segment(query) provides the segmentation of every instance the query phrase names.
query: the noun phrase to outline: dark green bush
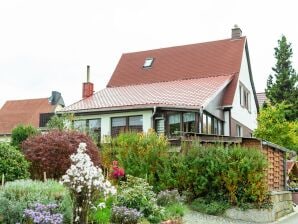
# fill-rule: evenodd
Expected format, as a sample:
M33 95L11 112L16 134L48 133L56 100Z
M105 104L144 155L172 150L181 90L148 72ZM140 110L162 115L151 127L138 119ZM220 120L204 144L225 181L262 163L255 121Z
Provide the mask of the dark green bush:
M55 203L59 206L58 210L63 216L64 223L72 223L72 203L71 198L67 189L62 185L55 181L50 181L44 182L28 180L19 180L12 182L8 182L0 192L0 216L1 218L0 223L12 224L19 223L23 223L24 219L23 215L24 209L28 208L38 202L46 205L51 203Z
M0 143L0 176L2 179L2 174L6 175L5 176L5 181L12 181L18 179L23 179L28 178L30 174L29 173L28 168L29 170L29 162L27 161L22 153L14 147L6 143Z
M260 150L254 149L248 149L236 146L225 147L221 145L203 146L195 142L188 149L181 152L171 152L165 138L157 136L155 133L142 134L130 133L124 133L113 140L111 144L104 147L103 154L104 165L108 167L112 164L112 160L118 160L120 165L125 168L125 173L146 179L156 192L167 189L178 189L179 193L187 192L187 200L199 197L203 197L209 200L215 200L219 198L239 206L247 203L251 203L258 206L268 201L268 190L266 173L267 161L265 157Z
M39 133L37 129L34 127L30 125L26 126L27 125L18 125L17 127L12 130L11 143L14 146L18 148L22 148L21 147L22 142L26 140L28 137L36 135Z
M107 169L111 166L113 160L118 160L121 167L124 167L125 173L134 176L146 179L150 185L154 186L158 190L163 189L167 189L164 183L159 181L160 175L164 173L167 168L167 164L163 162L168 160L169 155L168 150L168 143L166 138L162 136L158 136L155 132L150 132L146 134L138 133L124 133L120 134L117 138L111 140L111 144L107 144L103 147L102 152L102 163Z

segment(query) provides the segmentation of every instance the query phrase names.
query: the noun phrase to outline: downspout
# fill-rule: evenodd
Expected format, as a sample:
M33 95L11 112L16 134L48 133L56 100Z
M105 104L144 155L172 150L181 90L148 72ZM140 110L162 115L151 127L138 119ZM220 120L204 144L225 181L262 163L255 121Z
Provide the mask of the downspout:
M154 129L154 117L156 113L157 108L155 105L153 108L153 112L151 116L151 128Z

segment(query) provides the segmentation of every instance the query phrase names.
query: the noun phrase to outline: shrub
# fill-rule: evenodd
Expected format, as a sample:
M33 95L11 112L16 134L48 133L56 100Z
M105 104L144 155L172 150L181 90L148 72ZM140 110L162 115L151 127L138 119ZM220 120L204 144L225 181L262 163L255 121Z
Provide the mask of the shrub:
M62 175L62 183L69 187L74 203L75 223L88 223L88 214L93 201L98 194L103 194L99 196L105 196L109 194L109 193L114 194L116 193L116 189L112 186L110 182L103 177L102 171L99 167L95 167L88 154L86 154L86 143L80 143L76 154L71 155L71 164L70 168L66 171L66 175Z
M11 140L11 144L16 147L19 148L21 147L22 142L26 140L28 137L33 136L38 134L38 130L34 127L30 125L27 126L23 125L18 125L17 127L12 130Z
M226 209L228 209L230 206L228 202L226 201L210 201L202 198L198 198L192 202L190 206L193 210L211 215L220 215L224 213Z
M55 204L51 204L45 205L38 203L36 203L32 208L24 210L24 217L30 222L41 224L62 224L63 222L63 215L57 212L57 210L58 206Z
M24 153L27 160L31 161L31 166L30 170L32 178L43 179L43 172L46 172L47 177L57 179L61 178L61 176L65 174L66 170L70 167L70 155L74 154L80 142L85 142L87 145L87 152L95 165L99 165L99 152L96 146L89 137L81 133L77 132L71 132L54 130L46 134L31 137L22 143L22 148Z
M165 207L165 215L166 219L175 219L180 218L184 216L186 210L186 206L183 204L179 202L174 203L170 204Z
M165 206L171 204L177 203L181 201L181 198L179 194L178 190L166 190L158 193L157 198L157 204L163 206Z
M90 212L89 218L92 224L93 223L110 223L111 221L112 210L112 206L114 202L114 197L111 197L111 196L105 199L103 198L100 198L94 203L98 205L97 206L93 206ZM105 206L102 206L102 203L105 202Z
M129 208L128 208L124 206L113 206L112 211L112 215L111 219L112 223L119 224L137 224L139 219L143 216L141 212L140 213L137 209Z
M2 222L9 224L22 223L24 220L23 214L24 210L37 203L41 203L45 205L49 204L54 203L58 205L57 212L63 214L64 223L72 223L72 202L68 190L62 185L55 181L50 180L46 182L35 181L29 180L18 180L13 182L8 182L0 192L0 217L2 217Z
M166 169L164 161L167 161L169 155L168 152L168 143L166 138L162 136L158 136L154 131L150 131L147 134L130 132L126 133L121 133L118 137L111 140L111 144L106 144L102 151L103 164L106 168L110 168L111 165L114 160L118 161L120 166L124 168L126 174L142 178L146 178L149 184L155 187L155 190L160 190L165 189L167 187L158 185L163 183L159 181L160 176Z
M29 167L29 163L26 160L23 154L20 152L14 147L6 143L0 143L0 176L5 175L5 180L8 181L12 181L18 179L24 179L29 177L29 173L28 171Z
M143 179L127 175L127 182L121 182L118 192L116 206L124 206L128 208L133 208L138 210L143 213L146 218L151 222L156 223L162 220L164 212L163 208L156 204L156 194L152 191L152 187Z

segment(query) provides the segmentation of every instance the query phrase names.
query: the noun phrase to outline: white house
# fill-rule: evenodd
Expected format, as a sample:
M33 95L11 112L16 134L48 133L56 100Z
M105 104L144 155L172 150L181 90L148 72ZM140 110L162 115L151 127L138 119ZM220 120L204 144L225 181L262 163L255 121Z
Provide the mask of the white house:
M242 34L241 29L237 27L232 29L232 38L203 43L123 54L106 88L93 94L93 85L89 80L89 68L87 82L83 84L83 99L63 109L63 113L74 113L77 119L73 124L78 128L94 130L102 137L107 136L116 136L119 132L128 130L143 131L153 128L159 133L172 137L179 135L201 133L213 135L238 136L250 137L257 125L256 121L258 106L250 64L247 40Z

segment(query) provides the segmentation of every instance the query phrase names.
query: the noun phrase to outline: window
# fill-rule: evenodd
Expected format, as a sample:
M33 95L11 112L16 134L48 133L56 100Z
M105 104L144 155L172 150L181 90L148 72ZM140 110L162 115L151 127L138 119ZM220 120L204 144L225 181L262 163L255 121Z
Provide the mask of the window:
M195 129L195 113L183 113L183 132L196 132Z
M165 124L164 119L157 119L156 122L156 131L158 135L164 134L165 132Z
M143 68L151 68L154 60L154 58L146 58L144 64L143 63Z
M112 125L110 126L112 126L111 133L112 136L117 136L120 132L124 132L126 128L126 117L115 117L117 118L112 118L112 123L111 121Z
M89 134L99 143L100 143L101 131L101 119L92 119L88 120L88 126Z
M250 112L251 108L251 98L250 93L247 88L245 88L243 84L240 83L239 89L240 93L239 91L240 97L240 105L245 108Z
M75 129L81 132L85 132L86 130L86 120L75 120L73 123L74 129Z
M129 117L129 122L128 126L129 131L140 132L144 131L143 130L143 117L141 116L133 116Z
M222 135L223 133L223 122L217 118L212 115L203 113L203 122L202 127L203 127L202 131L204 131L201 133L209 134Z
M111 119L111 134L113 137L118 135L120 132L131 131L138 132L142 132L143 130L143 116L141 115L137 115L139 116L120 117L116 117Z
M170 115L169 116L169 132L170 136L174 136L180 134L179 131L180 133L180 122L181 118L180 114L172 114Z
M211 117L209 114L207 117L207 133L210 134L212 133L212 124Z
M236 125L237 138L238 137L242 137L242 127L240 125Z
M203 125L202 131L203 133L207 133L207 118L206 114L203 114L203 122L202 127Z

